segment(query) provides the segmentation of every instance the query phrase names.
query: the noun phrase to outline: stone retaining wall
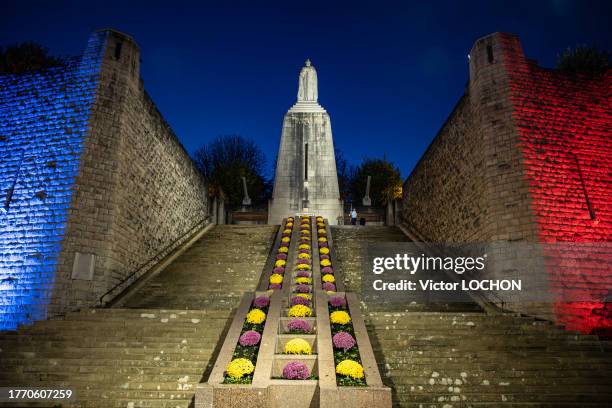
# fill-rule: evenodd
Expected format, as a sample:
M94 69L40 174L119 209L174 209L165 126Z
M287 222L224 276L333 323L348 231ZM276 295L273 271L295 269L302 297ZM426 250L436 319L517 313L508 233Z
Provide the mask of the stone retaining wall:
M5 112L0 119L0 272L2 299L0 306L0 330L77 308L94 305L103 293L165 249L172 250L174 242L207 216L207 186L187 153L144 90L140 75L140 51L135 42L127 35L111 30L101 30L93 34L83 56L72 60L68 66L29 74L0 76L0 112Z
M207 190L205 182L176 136L143 88L139 70L140 52L137 45L129 36L110 30L100 76L100 80L90 124L91 133L85 142L84 152L73 200L74 211L70 216L63 243L52 310L57 312L94 304L102 294L165 249L171 250L175 241L207 216ZM76 252L95 255L95 265L92 279L71 279Z

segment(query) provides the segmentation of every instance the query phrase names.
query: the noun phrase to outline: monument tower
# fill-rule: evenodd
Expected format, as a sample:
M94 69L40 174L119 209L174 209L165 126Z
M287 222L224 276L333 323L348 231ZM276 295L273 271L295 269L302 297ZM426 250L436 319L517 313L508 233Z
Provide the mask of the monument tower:
M285 113L276 168L273 195L269 208L268 223L279 224L284 217L305 213L320 215L328 219L331 224L336 224L342 215L342 204L340 200L335 158L330 119L326 111L318 102L317 74L309 59L305 63L299 75L297 102Z

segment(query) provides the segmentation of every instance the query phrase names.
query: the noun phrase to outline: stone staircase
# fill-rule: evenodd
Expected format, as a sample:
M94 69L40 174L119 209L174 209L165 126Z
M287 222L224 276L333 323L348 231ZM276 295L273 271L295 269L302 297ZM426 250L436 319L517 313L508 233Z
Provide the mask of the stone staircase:
M259 280L259 276L267 258L278 227L267 225L219 225L206 234L203 239L194 245L177 259L159 275L152 279L124 304L123 307L133 308L224 309L236 307L245 291L254 290Z
M1 386L18 386L64 388L74 389L81 407L188 407L194 394L194 384L200 381L230 315L230 311L205 311L130 309L101 309L67 315L65 319L40 322L12 333L5 333L0 336L0 363L2 367L0 382ZM34 406L53 406L50 404L30 404Z
M337 260L340 264L344 275L346 291L361 292L361 277L363 273L362 265L364 258L364 250L369 243L393 242L408 242L407 238L400 229L394 227L378 226L332 226L331 229L336 250Z
M598 338L564 331L547 322L512 315L492 316L481 313L407 312L402 313L370 312L365 319L384 382L394 391L394 407L504 407L509 406L532 407L610 407L612 403L612 355L602 352Z
M563 330L550 323L512 314L488 315L480 311L478 307L461 304L437 305L405 304L387 311L362 303L369 334L384 383L393 388L393 404L397 407L450 408L457 407L612 407L612 353L603 351L602 345L596 337ZM336 227L332 229L339 264L345 275L347 290L360 291L362 251L369 242L394 242L407 240L396 227Z
M255 289L277 227L273 226L215 226L160 274L153 278L119 308L87 310L21 327L17 332L0 332L0 386L67 387L76 390L78 401L61 405L84 407L188 407L192 402L196 384L201 382L215 356L217 347L243 293ZM0 406L25 406L52 407L53 403L9 404L0 402Z

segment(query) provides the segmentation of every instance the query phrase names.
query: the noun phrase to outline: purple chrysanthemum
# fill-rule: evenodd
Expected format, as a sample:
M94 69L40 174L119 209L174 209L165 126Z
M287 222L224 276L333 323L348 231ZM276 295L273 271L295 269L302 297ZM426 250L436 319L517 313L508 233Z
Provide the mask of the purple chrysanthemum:
M269 306L270 302L270 298L266 296L258 296L260 297L256 297L253 302L253 306L254 306L261 309L261 308L265 308Z
M240 336L239 341L240 345L244 347L257 345L260 342L261 336L258 332L253 330L249 330L244 333Z
M306 334L311 332L312 329L308 321L301 319L293 319L288 322L287 327L288 331L293 332L298 332Z
M309 265L311 263L309 259L298 259L298 264L305 264Z
M325 254L320 254L320 258L321 260L326 259L330 259L329 255Z
M351 334L341 331L334 335L332 339L334 347L346 351L354 347L356 343L354 339Z
M287 242L281 242L280 245L282 247L289 247L289 243Z
M286 260L287 258L287 254L285 253L278 253L276 256L277 261L279 259Z
M295 289L295 292L300 293L309 293L311 290L310 286L305 284L298 284Z
M280 284L270 284L269 287L269 289L281 289L282 287L282 285Z
M328 247L328 243L326 242L319 242L318 245L320 247Z
M306 364L299 362L289 362L283 369L283 378L290 380L305 380L309 378L310 372Z
M337 295L329 298L329 303L332 307L339 308L345 308L347 303L346 304L346 300L343 296Z
M298 271L296 275L298 277L311 277L310 272L306 271Z
M297 252L299 253L303 253L310 254L310 250L306 249L302 249Z
M283 267L276 267L273 269L273 273L280 274L284 274L285 270L285 268Z
M310 301L307 299L303 297L299 296L294 296L290 301L290 305L291 307L300 304L298 305L310 306Z
M323 267L321 270L321 272L325 274L329 274L333 273L333 271L332 267Z
M323 282L322 289L325 291L336 291L336 288L334 284L329 282L325 282L324 284Z

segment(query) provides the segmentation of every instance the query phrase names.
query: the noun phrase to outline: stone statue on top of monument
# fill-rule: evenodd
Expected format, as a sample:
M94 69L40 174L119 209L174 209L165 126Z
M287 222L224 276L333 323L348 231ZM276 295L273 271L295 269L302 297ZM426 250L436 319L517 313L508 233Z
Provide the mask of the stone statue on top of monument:
M311 65L311 61L307 59L304 66L301 70L299 78L298 101L307 101L318 102L318 93L317 74L315 68Z

